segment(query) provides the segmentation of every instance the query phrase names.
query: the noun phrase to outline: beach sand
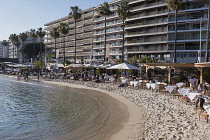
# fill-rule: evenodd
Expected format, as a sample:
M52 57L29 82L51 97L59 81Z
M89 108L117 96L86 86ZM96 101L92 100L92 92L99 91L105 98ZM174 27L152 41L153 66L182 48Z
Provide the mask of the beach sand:
M128 115L127 121L122 121L113 129L108 132L105 138L107 140L111 139L112 140L210 140L210 122L207 123L203 116L199 122L198 118L198 114L194 109L195 105L183 102L179 98L174 98L169 94L165 95L158 93L145 89L137 89L124 87L118 88L119 84L113 83L97 83L89 81L85 81L58 79L47 81L45 82L63 85L74 87L82 88L86 88L94 90L101 91L107 95L109 95L113 98L124 104L126 107L127 117Z
M134 139L135 134L136 135L140 132L137 128L137 123L139 126L139 120L143 120L144 118L144 111L143 107L142 109L138 107L132 102L123 97L118 94L116 94L113 92L108 92L104 90L99 89L95 89L81 85L77 85L68 83L51 81L43 81L50 84L53 84L68 87L82 89L88 89L94 91L99 91L97 92L91 92L93 93L88 92L88 93L99 97L109 101L110 102L106 102L106 104L107 108L111 115L111 116L102 130L103 131L105 136L104 136L103 140L123 140ZM115 126L113 127L109 127L113 124L115 124ZM118 118L120 119L115 119Z
M99 83L83 81L67 80L62 80L58 79L53 81L58 83L56 84L67 83L70 85L80 85L101 91L107 94L125 104L127 108L129 118L127 122L120 127L119 130L115 131L113 129L110 139L113 140L161 140L210 140L210 123L207 123L203 116L199 122L198 118L198 113L195 112L194 108L195 106L191 104L187 104L183 102L177 98L173 98L170 94L166 95L154 92L150 90L144 89L124 88L118 88L118 84L114 83Z

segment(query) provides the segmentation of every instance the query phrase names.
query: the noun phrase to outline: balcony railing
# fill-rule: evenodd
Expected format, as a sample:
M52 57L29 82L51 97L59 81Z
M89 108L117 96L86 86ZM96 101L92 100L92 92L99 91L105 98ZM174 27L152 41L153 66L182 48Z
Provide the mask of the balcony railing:
M138 6L133 7L129 10L132 10L130 11L139 9L142 10L156 7L164 6L167 4L163 1L158 1L160 2L155 2L147 4L143 4Z
M72 47L70 47L66 49L66 52L71 51L69 52L74 52L74 48Z
M138 48L132 49L134 48L130 49L128 47L127 51L132 53L133 52L140 52L151 51L155 51L153 52L158 51L166 51L169 49L165 48L163 49L162 47L161 49L159 48L154 47L148 48L150 47L146 48L144 48L140 47L142 48Z
M93 55L104 55L104 52L94 52Z
M93 49L102 48L104 48L104 45L97 45L93 46Z
M201 19L201 17L204 17L200 15L187 16L189 15L185 16L177 17L178 22L179 21L183 21L182 20L185 22L187 21L185 20L194 20L198 22L199 23ZM175 19L172 17L171 17L167 20L170 20L167 22L175 22ZM201 20L205 21L207 20L207 19L206 17ZM189 21L189 22L190 22L191 21Z
M158 38L150 39L144 39L134 40L126 41L126 44L130 44L141 43L145 43L158 42L167 41L167 39L168 38L164 37L161 39L156 39Z
M150 25L154 25L161 23L167 24L167 21L160 21L156 22L155 23L153 22L153 24L152 23L152 22L148 22L136 23L127 25L126 27L130 27L139 26Z

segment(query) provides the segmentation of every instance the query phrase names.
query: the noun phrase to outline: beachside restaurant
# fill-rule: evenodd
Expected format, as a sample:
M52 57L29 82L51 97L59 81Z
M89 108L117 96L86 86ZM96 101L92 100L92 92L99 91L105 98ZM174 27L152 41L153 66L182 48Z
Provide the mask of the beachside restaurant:
M210 65L209 61L205 63L151 63L145 64L146 68L146 79L150 78L149 77L149 70L152 69L159 67L161 69L165 69L167 72L167 83L163 83L161 84L157 82L151 81L151 79L149 83L146 83L146 88L147 88L154 91L156 89L159 93L163 93L167 95L171 95L174 98L178 98L183 100L184 102L189 103L195 103L198 98L204 98L205 102L204 106L203 106L206 112L199 113L199 119L201 117L200 116L204 116L208 122L208 117L210 114L210 84L204 80L204 70L209 70L210 66ZM176 69L179 69L179 72L183 70L188 70L188 72L191 70L198 71L195 76L199 78L197 79L188 73L190 75L186 75L187 80L183 81L176 82L176 83L172 82L172 78L171 73L172 75L172 70L177 73ZM164 84L164 86L161 85Z

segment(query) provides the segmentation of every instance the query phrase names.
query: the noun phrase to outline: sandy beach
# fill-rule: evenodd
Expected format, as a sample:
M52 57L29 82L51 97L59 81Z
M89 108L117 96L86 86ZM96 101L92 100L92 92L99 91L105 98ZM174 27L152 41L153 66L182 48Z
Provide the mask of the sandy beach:
M47 81L48 83L61 84L59 85L71 86L81 88L87 88L100 91L111 96L126 105L128 113L128 121L126 122L116 130L112 131L110 139L115 140L121 139L122 140L149 140L153 139L164 140L210 140L210 123L207 123L203 117L199 122L198 115L194 109L194 105L184 103L179 99L171 97L173 96L159 94L146 89L118 88L118 85L114 83L100 83L80 81L70 80L62 80L58 79L51 81Z
M56 84L56 85L68 87L82 89L87 89L97 91L98 95L94 95L96 96L100 96L105 99L109 100L111 103L112 101L111 105L112 105L114 101L116 105L115 107L108 108L111 114L118 115L117 117L120 119L118 120L111 118L107 123L107 125L110 125L112 123L116 123L117 120L119 122L112 128L105 126L106 127L107 127L111 130L107 130L105 131L106 133L103 139L104 140L121 140L136 139L137 133L141 132L138 130L137 132L137 128L139 121L144 119L143 115L144 110L142 107L142 109L138 107L132 102L131 102L118 94L116 94L113 92L108 92L105 90L93 88L82 85L72 84L64 82L48 81L43 81L50 84ZM124 113L120 113L116 114L116 112L120 110L118 110L115 109L119 109L120 106L120 109ZM125 115L123 116L119 116L123 114ZM108 128L104 128L102 129L106 129ZM94 94L94 91L93 93L90 94ZM111 96L109 97L106 96ZM112 99L110 98L111 97L112 97Z
M61 79L57 79L53 80L48 80L42 81L47 83L76 88L85 89L89 89L99 91L111 97L118 102L122 109L126 112L125 117L121 122L107 133L104 139L107 140L157 140L210 140L210 124L208 121L208 124L202 116L200 122L198 119L198 114L194 109L194 105L185 103L180 100L169 95L165 95L158 93L145 89L137 89L124 87L120 88L117 86L120 84L112 83L99 83L88 81L84 81Z

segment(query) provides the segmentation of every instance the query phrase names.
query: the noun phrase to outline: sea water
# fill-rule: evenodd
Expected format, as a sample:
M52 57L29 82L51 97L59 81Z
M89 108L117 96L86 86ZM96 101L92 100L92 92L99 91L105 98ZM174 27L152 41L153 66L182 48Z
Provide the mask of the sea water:
M103 103L100 99L93 96L89 96L88 94L84 94L85 90L81 92L75 89L65 88L58 87L49 85L39 82L30 82L18 81L14 78L4 76L0 75L0 139L3 140L56 140L64 139L65 140L71 140L96 139L98 140L104 137L103 133L99 134L98 131L104 126L106 122L109 117L109 113Z

